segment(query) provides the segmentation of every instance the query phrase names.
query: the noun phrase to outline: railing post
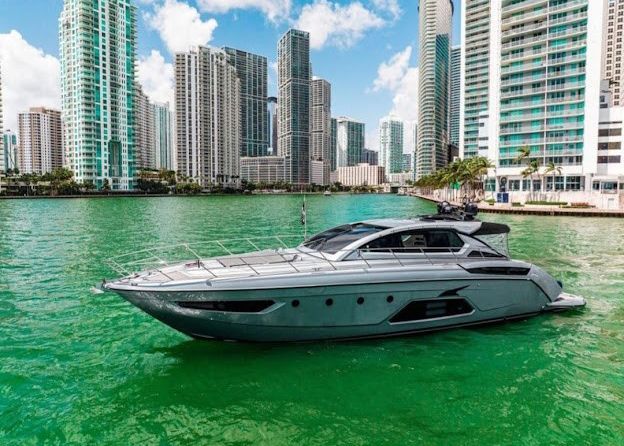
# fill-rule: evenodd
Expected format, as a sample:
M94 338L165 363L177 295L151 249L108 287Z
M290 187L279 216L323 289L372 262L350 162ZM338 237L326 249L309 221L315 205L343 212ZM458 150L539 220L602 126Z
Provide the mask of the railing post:
M362 260L364 261L367 266L368 269L372 268L371 267L371 266L367 260L362 256L362 254L361 250L358 249L357 251L358 253L358 257Z
M397 256L393 249L392 248L388 248L392 254L393 256L398 262L401 266L405 266L404 265L401 261Z
M425 257L429 262L432 265L434 265L433 261L430 258L426 253L424 249L422 248L420 248L420 250Z

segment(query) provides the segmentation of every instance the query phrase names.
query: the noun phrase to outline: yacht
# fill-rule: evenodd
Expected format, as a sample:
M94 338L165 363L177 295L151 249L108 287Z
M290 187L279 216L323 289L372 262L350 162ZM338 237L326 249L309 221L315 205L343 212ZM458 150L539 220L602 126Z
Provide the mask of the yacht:
M124 277L103 283L103 289L115 292L156 319L193 338L256 342L284 342L361 339L404 335L522 319L541 314L584 307L585 299L564 292L560 283L535 264L510 259L507 247L509 226L476 220L477 207L470 203L460 210L442 202L438 214L413 218L379 219L355 222L328 229L291 248L284 237L269 238L282 247L262 249L259 239L240 239L230 243L216 241L208 243L219 248L224 254L213 256L203 255L197 245L183 245L181 249L191 260L170 262L155 248L111 259L110 265Z

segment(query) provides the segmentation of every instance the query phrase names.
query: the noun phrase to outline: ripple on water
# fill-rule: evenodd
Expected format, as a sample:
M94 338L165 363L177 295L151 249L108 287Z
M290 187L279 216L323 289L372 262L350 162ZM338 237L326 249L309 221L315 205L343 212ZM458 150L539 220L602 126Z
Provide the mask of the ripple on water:
M487 215L483 218L512 225L511 250L519 257L533 260L564 282L567 290L587 297L587 311L541 317L512 324L382 341L274 346L193 342L156 322L113 295L91 295L89 288L112 273L103 264L109 256L157 244L206 241L211 239L299 232L300 196L275 197L209 197L90 200L0 200L0 428L4 444L167 443L242 444L362 444L620 444L624 434L624 386L622 370L624 359L624 222L618 220ZM392 196L308 197L310 232L349 221L386 216L410 216L433 211L433 205L409 198Z

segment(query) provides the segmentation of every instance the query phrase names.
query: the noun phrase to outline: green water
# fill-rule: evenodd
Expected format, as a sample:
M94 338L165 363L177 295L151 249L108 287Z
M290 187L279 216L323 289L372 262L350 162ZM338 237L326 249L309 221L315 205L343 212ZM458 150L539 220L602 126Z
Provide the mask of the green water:
M624 443L624 220L509 216L482 216L512 225L512 251L516 257L530 258L564 281L568 291L586 296L589 308L580 313L544 316L522 322L486 328L456 330L425 336L378 341L277 346L192 341L155 321L112 294L91 294L90 287L111 273L104 264L105 257L156 244L299 232L300 196L271 196L0 201L0 444L140 444L391 445L574 444L615 445ZM308 199L310 229L317 230L348 221L378 216L409 216L432 211L432 205L406 196L317 196Z

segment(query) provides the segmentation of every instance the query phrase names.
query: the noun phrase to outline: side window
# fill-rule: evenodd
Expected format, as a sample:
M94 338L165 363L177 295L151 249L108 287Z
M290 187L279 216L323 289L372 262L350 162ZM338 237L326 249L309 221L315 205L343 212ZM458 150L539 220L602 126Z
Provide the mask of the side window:
M428 230L425 235L428 248L453 248L453 250L457 250L458 248L462 248L464 244L460 237L454 232L449 230Z
M448 252L449 247L455 252L462 248L464 243L460 237L453 231L445 229L433 229L421 230L403 231L402 232L388 235L372 241L362 247L361 250L369 250L377 252L388 252L393 249L396 252L420 252L421 250L427 252Z

